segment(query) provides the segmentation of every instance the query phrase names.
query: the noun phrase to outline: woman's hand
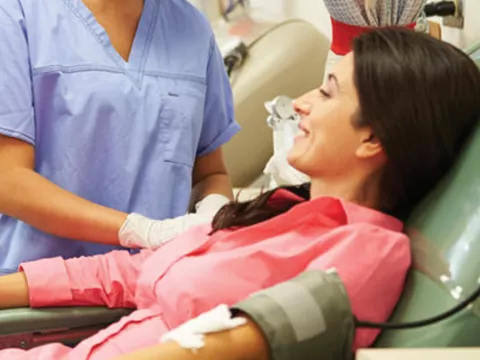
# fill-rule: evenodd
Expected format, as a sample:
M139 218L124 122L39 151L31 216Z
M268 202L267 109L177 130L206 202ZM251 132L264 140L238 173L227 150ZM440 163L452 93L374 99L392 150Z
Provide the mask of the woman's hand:
M22 272L12 274L10 275L0 276L0 309L17 308L24 307L28 307L30 303L29 300L29 295L27 281L25 274Z

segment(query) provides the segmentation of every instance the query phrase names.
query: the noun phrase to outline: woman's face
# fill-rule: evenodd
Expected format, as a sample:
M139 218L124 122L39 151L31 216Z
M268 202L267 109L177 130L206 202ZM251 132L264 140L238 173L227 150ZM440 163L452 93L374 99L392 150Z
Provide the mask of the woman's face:
M358 112L359 104L353 76L354 65L353 54L350 53L335 65L324 84L318 89L312 90L294 101L295 110L301 115L300 133L295 139L294 146L288 155L288 162L298 170L308 175L312 178L319 177L337 177L342 176L359 166L359 162L363 155L361 147L372 136L369 128L355 128L353 125L355 117Z

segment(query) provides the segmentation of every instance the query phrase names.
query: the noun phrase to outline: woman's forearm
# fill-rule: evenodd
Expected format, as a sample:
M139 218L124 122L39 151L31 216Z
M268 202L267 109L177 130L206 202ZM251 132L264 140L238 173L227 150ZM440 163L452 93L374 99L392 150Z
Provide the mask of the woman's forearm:
M173 360L209 360L213 359L234 360L269 360L269 351L268 346L261 332L253 321L248 320L247 324L229 331L221 332L205 336L206 341L205 346L194 353L190 350L181 348L177 343L171 342L159 345L117 358L116 360L162 360L166 359Z
M29 294L28 289L27 280L23 272L18 272L10 275L0 276L0 309L16 308L29 306Z
M118 232L126 218L127 214L95 204L63 189L46 179L32 170L25 168L18 168L5 172L0 183L0 212L19 219L40 230L53 235L78 240L82 240L115 245L119 243Z

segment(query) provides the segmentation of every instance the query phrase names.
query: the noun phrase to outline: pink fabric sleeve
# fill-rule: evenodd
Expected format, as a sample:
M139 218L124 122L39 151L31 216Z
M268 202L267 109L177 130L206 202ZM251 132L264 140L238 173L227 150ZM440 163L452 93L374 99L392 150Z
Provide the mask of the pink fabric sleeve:
M67 260L58 257L21 264L20 271L24 271L28 283L30 306L35 307L86 306L106 306L112 308L116 307L135 308L135 294L138 277L144 262L153 252L149 250L144 250L134 256L125 251L114 251L103 255L75 258Z
M350 300L353 312L359 320L378 322L384 322L388 320L403 290L404 283L411 261L409 238L404 234L390 231L367 224L362 224L350 229L346 228L334 237L332 246L329 250L310 264L309 269L325 269L334 268L337 272L345 286ZM355 348L371 345L380 331L375 330L363 330L357 331L355 342Z

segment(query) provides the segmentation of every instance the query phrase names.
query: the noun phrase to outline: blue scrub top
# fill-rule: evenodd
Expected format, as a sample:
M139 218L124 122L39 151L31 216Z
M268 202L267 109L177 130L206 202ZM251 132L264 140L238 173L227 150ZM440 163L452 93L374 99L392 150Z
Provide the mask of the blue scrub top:
M20 139L35 146L36 155L35 170L44 177L63 188L93 202L126 212L135 212L158 219L182 215L187 211L192 183L192 169L195 158L213 151L230 139L240 129L234 120L231 88L211 28L206 18L185 0L146 0L128 63L124 61L112 46L106 33L81 0L1 0L0 8L0 134ZM0 219L0 274L15 271L20 262L55 256L70 257L105 253L114 247L64 239L45 234L16 219L3 215Z

